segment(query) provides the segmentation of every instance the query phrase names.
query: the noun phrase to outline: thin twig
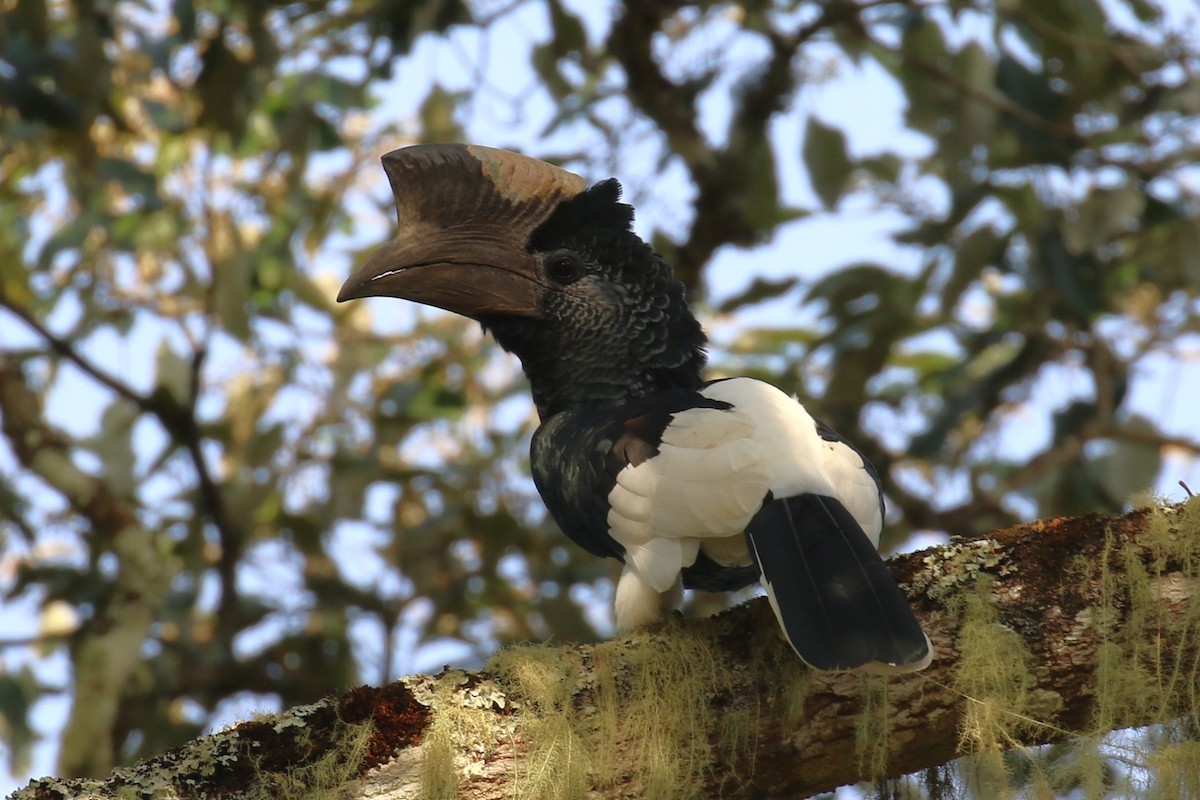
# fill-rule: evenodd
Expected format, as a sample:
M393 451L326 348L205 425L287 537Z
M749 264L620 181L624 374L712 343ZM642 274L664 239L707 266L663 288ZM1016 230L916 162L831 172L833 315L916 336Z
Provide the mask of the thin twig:
M140 394L114 377L102 371L81 356L72 345L52 332L27 310L13 302L0 292L0 305L18 318L45 340L56 353L65 358L86 374L118 395L128 400L144 411L153 413L152 403L149 398Z
M222 580L228 582L228 609L232 608L236 562L240 557L244 538L241 528L232 521L219 488L209 469L202 450L201 435L195 416L195 408L199 393L199 372L204 362L206 350L201 349L194 352L188 403L182 404L167 392L156 392L149 396L142 395L84 359L72 345L52 332L29 312L0 294L0 306L14 314L46 341L52 350L69 361L86 374L159 421L175 443L186 451L195 469L201 502L200 510L218 530L223 546L223 552L220 564Z

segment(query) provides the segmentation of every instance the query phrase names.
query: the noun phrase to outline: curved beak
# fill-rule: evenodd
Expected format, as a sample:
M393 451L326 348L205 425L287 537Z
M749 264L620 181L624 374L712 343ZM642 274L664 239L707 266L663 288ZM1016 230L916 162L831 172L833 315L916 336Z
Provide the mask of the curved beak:
M403 240L391 240L374 253L344 283L337 297L338 302L373 296L395 297L437 307L475 319L491 315L541 316L539 298L542 290L534 258L522 248L514 247L511 242L481 238L477 230L466 236L456 236L452 230L435 230L426 235L409 235Z
M536 260L525 248L533 232L550 217L561 202L587 189L582 177L537 159L487 147L459 144L424 144L395 150L381 157L396 203L399 227L396 237L370 256L344 283L337 298L339 302L370 296L391 296L434 306L477 319L494 315L541 316L541 296L547 287L542 282Z

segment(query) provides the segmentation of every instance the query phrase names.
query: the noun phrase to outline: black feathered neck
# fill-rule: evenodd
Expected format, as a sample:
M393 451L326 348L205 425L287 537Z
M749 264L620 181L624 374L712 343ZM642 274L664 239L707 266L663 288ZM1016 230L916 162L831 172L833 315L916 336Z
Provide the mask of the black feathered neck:
M532 234L526 249L540 258L565 251L579 255L588 269L581 279L560 287L554 284L542 296L543 319L497 317L483 321L501 345L520 358L542 418L570 409L618 405L669 388L699 388L704 364L706 336L688 308L683 284L673 278L669 265L632 231L633 207L619 202L621 187L611 178L560 204L553 214Z

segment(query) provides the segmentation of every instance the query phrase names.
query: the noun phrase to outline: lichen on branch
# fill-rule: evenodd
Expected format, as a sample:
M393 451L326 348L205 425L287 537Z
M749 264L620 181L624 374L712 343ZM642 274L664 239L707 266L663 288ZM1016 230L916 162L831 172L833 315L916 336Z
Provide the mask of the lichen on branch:
M1119 517L1091 516L1041 521L893 559L890 563L933 640L938 655L925 672L884 679L852 673L813 673L801 665L781 638L766 602L752 601L712 619L677 620L597 645L527 645L499 652L479 673L449 670L436 677L416 676L378 690L364 688L325 702L330 718L374 725L355 750L368 754L335 796L448 798L551 797L802 797L856 781L890 780L962 758L960 773L979 796L1005 796L1019 789L1050 794L1081 786L1090 797L1110 796L1114 788L1111 730L1141 726L1143 732L1122 735L1120 759L1127 777L1166 796L1196 796L1200 764L1195 725L1200 712L1200 499L1180 506L1144 508ZM344 748L348 730L325 727L325 734L298 739L270 762L214 758L201 767L224 797L250 797L253 786L288 785L288 771L311 769L329 748ZM178 758L165 757L85 786L94 797L147 796L133 776L149 771L183 797L194 797ZM69 797L83 784L48 780L17 795L17 800ZM224 731L250 753L266 729L259 721ZM1072 758L1039 758L1038 745L1065 742ZM286 774L245 781L246 764ZM241 783L220 784L241 770Z

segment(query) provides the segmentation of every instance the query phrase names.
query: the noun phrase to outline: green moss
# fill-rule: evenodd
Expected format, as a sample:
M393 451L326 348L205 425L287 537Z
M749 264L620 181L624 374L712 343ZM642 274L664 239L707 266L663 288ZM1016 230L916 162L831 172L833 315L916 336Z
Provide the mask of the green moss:
M1150 546L1149 559L1128 546L1116 553L1110 537L1105 553L1123 567L1115 572L1107 562L1101 565L1099 575L1102 589L1101 608L1095 623L1103 638L1096 677L1097 689L1095 728L1105 730L1127 724L1128 720L1150 718L1165 721L1197 710L1200 664L1185 660L1186 649L1179 644L1191 641L1200 633L1200 603L1195 600L1195 587L1200 574L1200 503L1195 498L1183 507L1156 510L1149 520L1146 539ZM1190 593L1192 597L1181 621L1167 609Z
M520 774L515 777L513 796L525 800L567 800L585 796L590 765L589 746L581 726L581 720L574 707L574 698L579 689L579 679L583 672L581 660L575 652L547 647L525 646L502 651L491 661L490 668L506 677L511 683L514 696L519 697L524 706L518 731L531 748L520 764Z
M962 625L959 636L960 659L955 671L953 684L966 700L960 727L960 748L973 755L968 764L968 778L982 796L1000 798L1008 795L1008 771L1004 757L1005 752L1018 744L1023 734L1032 724L1030 700L1036 681L1031 669L1032 658L1020 635L999 622L991 600L992 580L985 575L978 580L976 591L966 594L961 607Z
M1193 739L1163 744L1150 755L1147 762L1152 778L1146 794L1147 800L1175 800L1200 797L1200 741Z
M458 796L459 778L454 758L456 750L455 737L457 725L456 714L440 706L426 731L423 746L423 759L420 778L420 800L450 800Z
M702 631L676 622L589 648L519 647L499 652L486 667L496 681L470 682L459 673L438 680L438 711L426 736L422 798L457 798L461 780L501 742L513 739L529 746L510 779L512 796L532 800L571 800L607 790L673 800L737 793L752 774L758 717L766 712L793 722L803 719L809 673L771 631L755 635L774 637L745 643L759 658L734 670L724 660L718 622ZM947 593L975 581L953 612L961 626L953 686L966 700L960 731L961 749L970 756L959 764L959 788L969 796L1048 798L1079 793L1098 800L1119 795L1129 787L1113 778L1118 773L1143 776L1147 797L1196 798L1200 758L1195 732L1200 716L1200 664L1179 645L1200 635L1200 602L1186 600L1200 577L1200 499L1181 507L1155 510L1139 546L1124 546L1112 535L1101 557L1079 565L1078 579L1100 587L1095 605L1079 617L1098 638L1093 720L1069 745L1024 750L1019 743L1056 725L1062 698L1037 686L1032 658L1020 635L1000 623L992 601L992 581L983 568L1004 570L1003 559L992 546L959 549L956 558L970 574L943 587ZM887 775L893 713L886 679L863 675L863 710L855 734L864 776ZM714 776L710 767L713 747L744 768L739 776ZM1157 734L1111 736L1108 732L1144 719L1158 720ZM1174 603L1174 613L1166 612L1162 599ZM1180 624L1179 607L1190 601ZM1175 722L1192 719L1191 729Z
M766 701L781 715L784 726L788 727L802 724L807 715L807 702L812 672L784 642L781 632L775 626L760 626L757 630L757 639L748 643L750 651L760 654L756 661L761 667L760 675L755 678L759 686L768 687L772 690Z
M281 773L265 771L259 773L260 781L247 792L248 800L348 800L355 795L352 781L359 775L374 729L373 723L351 724L339 721L334 727L328 742L320 745L323 753L320 757L302 766ZM295 744L296 752L302 753L307 750L306 738L302 734Z
M863 707L855 728L856 749L860 771L864 778L875 780L887 776L892 723L892 709L888 691L889 683L886 677L875 675L862 675L863 686L862 691Z
M597 696L600 702L622 706L617 713L631 740L633 763L643 788L643 796L652 799L703 797L703 777L709 761L709 735L715 726L708 699L719 690L720 668L707 642L694 634L673 631L670 637L659 637L638 647L627 649L612 643L596 647L596 663L611 662L601 673L605 678L598 686ZM619 664L622 673L612 669Z
M506 693L492 681L478 681L457 670L451 670L436 679L423 679L409 686L415 695L436 709L424 738L419 797L423 800L450 800L458 797L461 777L469 777L482 771L482 765L493 755L499 742L511 736L514 728L512 717L496 713L509 705Z
M1099 800L1133 793L1152 798L1200 798L1200 658L1187 656L1188 645L1200 635L1200 602L1195 591L1200 578L1200 497L1182 506L1151 508L1146 530L1137 545L1123 544L1110 532L1100 558L1080 561L1074 578L1100 587L1096 604L1081 616L1098 638L1091 723L1066 746L1023 751L1018 743L1031 728L1055 724L1055 701L1035 690L1029 657L1019 636L998 624L989 600L989 581L983 580L962 606L961 658L954 685L968 700L961 728L962 748L973 755L959 766L970 796L1052 797L1069 793ZM1109 732L1149 721L1153 723L1139 731Z
M1181 506L1153 509L1144 539L1149 546L1149 554L1132 547L1117 547L1111 535L1106 542L1104 559L1092 568L1101 585L1101 597L1093 622L1102 639L1097 651L1096 694L1091 732L1082 738L1084 749L1079 777L1089 797L1103 797L1112 780L1110 748L1103 746L1104 732L1148 719L1167 725L1181 719L1200 719L1200 667L1195 658L1187 659L1184 644L1200 636L1200 604L1196 597L1196 584L1200 576L1200 497ZM1190 741L1168 744L1148 730L1134 745L1123 747L1119 758L1124 765L1145 771L1151 786L1179 784L1181 765L1196 765L1183 757L1194 752L1194 724ZM1168 605L1188 602L1183 616L1169 614ZM1173 794L1168 791L1163 797L1193 797L1196 793Z
M508 649L496 655L488 666L522 707L517 732L532 748L513 781L515 797L568 799L584 796L590 787L602 789L630 779L641 797L676 800L709 796L714 778L709 771L712 746L720 747L732 759L751 756L759 706L747 710L727 703L733 681L711 637L672 623L654 631L640 632L578 652L538 646ZM776 685L765 677L738 676L760 686ZM714 697L722 707L713 708Z

